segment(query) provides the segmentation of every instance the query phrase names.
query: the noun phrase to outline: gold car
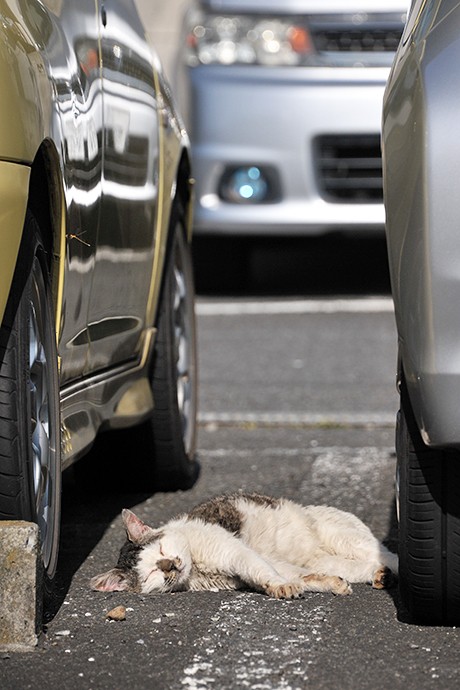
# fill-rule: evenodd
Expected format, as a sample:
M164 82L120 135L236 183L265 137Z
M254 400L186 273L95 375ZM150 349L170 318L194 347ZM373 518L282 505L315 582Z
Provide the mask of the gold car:
M193 284L190 247L192 185L187 136L175 111L157 58L148 43L132 0L25 0L0 0L0 222L0 519L27 519L39 524L44 566L49 579L56 571L59 537L61 472L89 449L100 430L136 427L136 445L124 471L132 473L134 460L141 460L145 481L162 488L186 488L195 481L196 357Z

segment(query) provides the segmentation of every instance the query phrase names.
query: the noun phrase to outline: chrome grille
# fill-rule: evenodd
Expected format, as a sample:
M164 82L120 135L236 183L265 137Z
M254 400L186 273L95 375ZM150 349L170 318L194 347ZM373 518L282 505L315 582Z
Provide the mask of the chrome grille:
M348 203L378 203L382 201L382 167L379 135L335 136L320 136L316 141L316 155L319 191L324 198L333 202Z
M369 27L364 27L361 29L352 28L336 29L318 29L313 32L313 36L316 49L320 52L392 52L396 51L401 37L402 29L373 29Z
M392 55L397 49L405 25L405 15L400 13L380 13L376 14L356 13L352 15L348 14L313 15L308 18L308 23L317 54L328 62L335 56L341 55L341 60L356 59L356 55L360 56L359 60L365 65L370 64L377 60L376 65L381 61L392 60Z

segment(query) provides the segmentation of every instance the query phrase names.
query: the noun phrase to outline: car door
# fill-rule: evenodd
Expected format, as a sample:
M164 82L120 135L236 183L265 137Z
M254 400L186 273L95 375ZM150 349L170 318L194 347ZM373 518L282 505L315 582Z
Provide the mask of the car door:
M24 5L31 26L35 26L44 43L42 50L47 55L55 99L50 103L52 136L61 156L66 213L65 269L62 281L58 288L62 293L62 306L60 313L58 350L60 357L60 372L62 384L82 377L87 364L89 345L87 322L91 289L91 275L95 261L100 210L102 167L103 111L100 60L100 31L94 0L45 0L41 3L35 1Z
M137 359L140 351L152 276L155 216L158 192L158 146L157 107L151 54L144 37L143 29L131 0L106 0L100 8L102 58L104 137L103 141L102 202L88 316L88 330L90 341L90 354L86 372L92 372Z

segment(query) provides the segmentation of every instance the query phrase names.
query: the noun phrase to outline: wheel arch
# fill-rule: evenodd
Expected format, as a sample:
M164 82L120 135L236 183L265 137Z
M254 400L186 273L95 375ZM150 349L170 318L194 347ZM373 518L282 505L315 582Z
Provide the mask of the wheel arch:
M167 185L167 192L159 202L156 220L157 245L155 251L155 255L150 292L147 309L146 323L152 326L156 323L159 300L163 279L163 270L171 250L173 231L173 220L176 207L178 200L182 208L187 241L191 242L193 219L193 189L194 181L191 175L191 164L188 150L185 146L177 158L177 162L172 179Z
M183 149L177 168L174 186L171 191L171 200L169 206L169 210L167 224L167 234L165 243L164 262L167 263L169 256L173 249L174 239L174 234L176 229L175 222L177 218L178 208L184 224L184 235L187 242L190 243L192 238L193 222L193 191L194 181L191 175L191 165L187 149ZM160 285L160 292L164 286ZM161 282L164 283L164 275Z
M45 140L38 150L31 167L28 200L28 208L34 216L39 226L45 251L51 279L53 302L56 320L56 330L58 330L61 319L65 252L66 226L65 198L59 157L54 145L51 141Z
M193 225L194 186L195 182L191 174L191 164L188 150L183 150L178 167L177 180L177 194L184 209L184 214L186 225L187 238L190 242L191 240Z

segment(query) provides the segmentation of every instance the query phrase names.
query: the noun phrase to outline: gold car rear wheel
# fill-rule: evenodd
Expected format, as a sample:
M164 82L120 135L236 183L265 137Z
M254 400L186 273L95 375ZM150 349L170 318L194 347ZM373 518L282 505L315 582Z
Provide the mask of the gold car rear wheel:
M24 239L20 252L11 291L0 334L0 519L33 521L39 526L42 559L47 583L53 578L57 565L59 541L61 473L60 459L59 394L56 343L49 276L44 248L40 238L39 228L33 216L28 212L24 232Z
M99 472L94 472L94 462L79 461L74 467L74 474L86 491L127 491L140 492L184 490L192 487L198 478L199 470L196 454L197 380L197 355L194 301L195 295L192 264L191 248L186 236L184 214L180 201L176 200L173 209L162 284L155 326L157 330L149 375L155 406L143 423L130 428L100 434L95 443L93 456L98 455Z
M150 419L143 425L144 443L144 470L153 481L155 488L164 490L187 489L195 483L199 469L196 459L197 363L196 328L194 306L194 284L190 244L186 238L181 205L177 200L173 212L170 243L161 294L157 324L157 334L151 372L151 382L154 399L154 409Z

